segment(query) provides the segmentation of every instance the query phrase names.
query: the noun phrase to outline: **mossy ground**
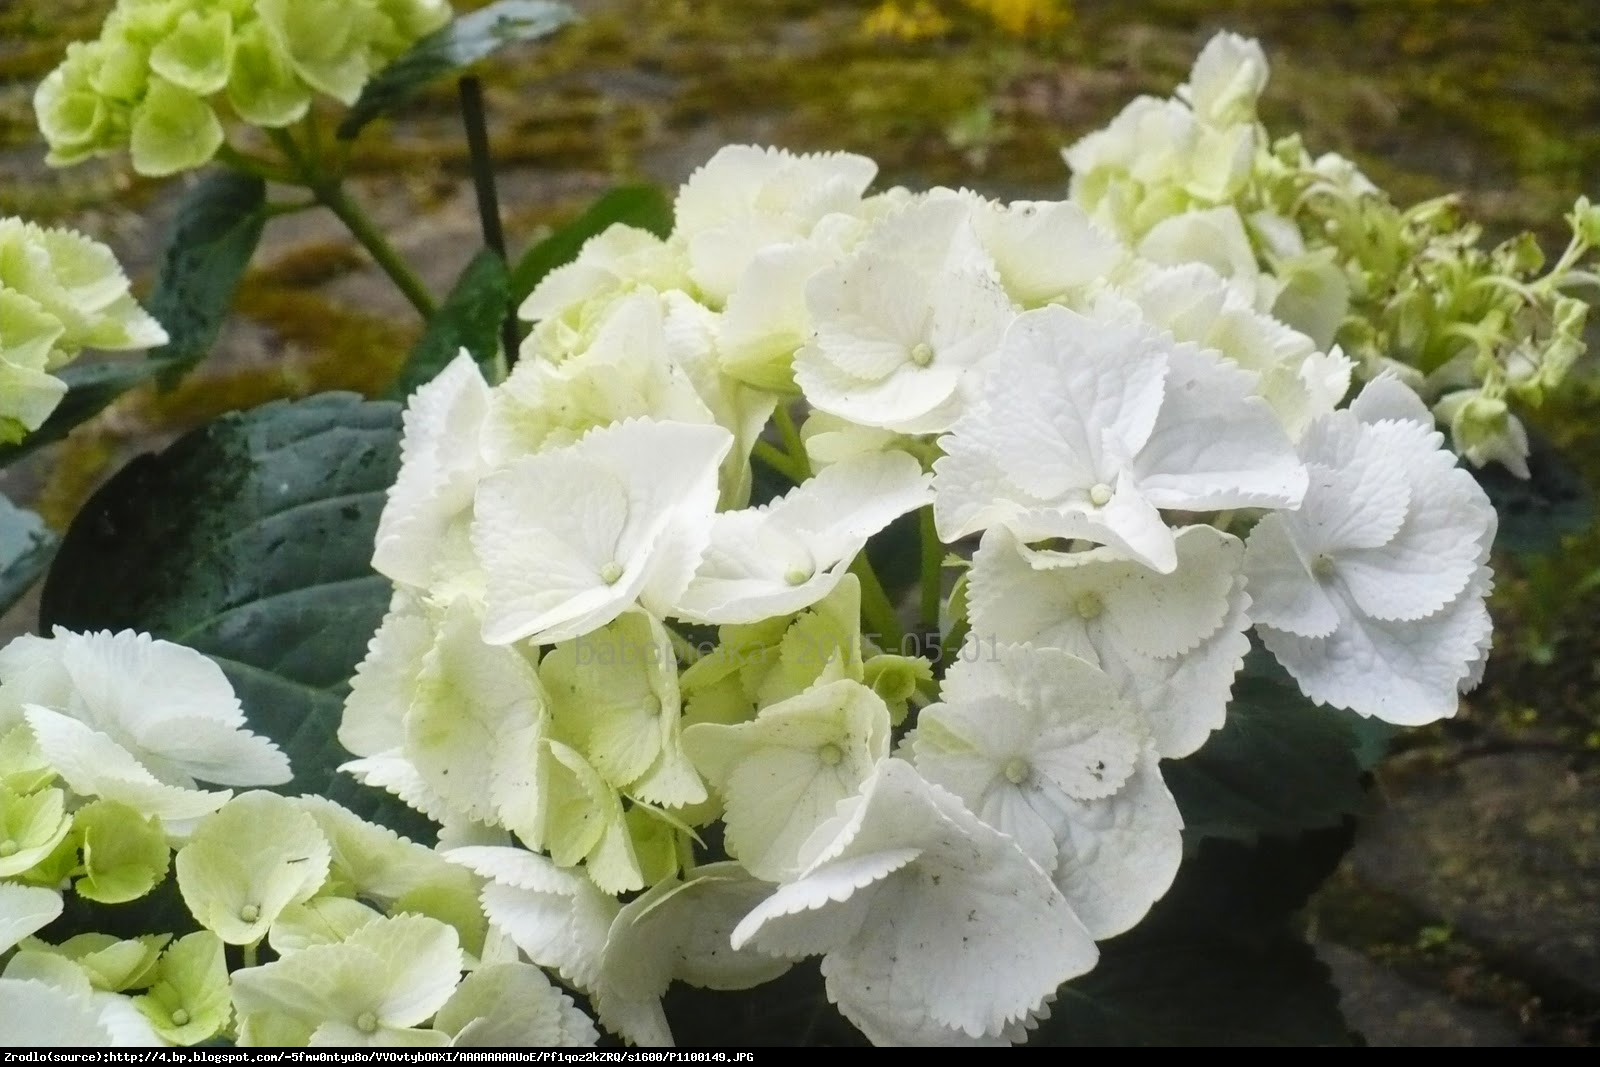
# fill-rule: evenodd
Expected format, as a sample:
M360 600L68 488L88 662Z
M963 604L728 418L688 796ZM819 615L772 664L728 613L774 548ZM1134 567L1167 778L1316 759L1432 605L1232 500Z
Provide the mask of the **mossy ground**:
M639 176L674 182L719 145L732 140L863 151L880 160L884 183L966 185L1002 195L1060 196L1066 182L1059 148L1106 121L1138 92L1170 93L1209 34L1223 27L1262 38L1274 65L1263 116L1273 132L1301 131L1309 148L1350 154L1403 203L1457 189L1493 235L1530 227L1553 245L1562 213L1578 193L1600 194L1600 27L1587 0L1152 0L1077 0L1054 33L1012 35L958 0L933 3L950 25L940 37L915 41L874 38L862 27L876 0L617 0L584 4L587 22L544 46L515 49L485 67L495 160L508 172L577 176L544 183L551 195L507 210L508 228L519 246L583 207L588 189ZM237 310L260 349L250 358L226 360L172 393L133 395L61 448L39 504L54 524L64 524L99 478L129 452L225 410L330 387L380 393L416 330L413 322L333 299L328 286L364 263L333 231L279 251L250 277ZM1411 735L1405 745L1423 755L1455 745L1552 746L1582 757L1600 746L1600 530L1591 528L1542 560L1497 559L1497 642L1485 683L1457 723ZM157 236L140 220L170 200L172 185L135 179L118 159L58 172L45 169L28 106L34 84L56 63L67 41L92 35L110 0L14 0L0 9L0 213L71 223L112 241L130 263L148 264ZM449 85L419 97L402 120L376 126L353 161L357 174L404 180L405 212L426 212L461 189L467 162ZM1455 989L1451 960L1471 947L1433 933L1427 916L1368 915L1359 892L1336 881L1317 910L1322 931ZM1534 419L1600 485L1600 384L1592 355L1579 369L1573 389ZM1473 963L1491 978L1463 994L1527 1015L1528 989ZM1571 1040L1562 1018L1529 1026L1543 1040Z

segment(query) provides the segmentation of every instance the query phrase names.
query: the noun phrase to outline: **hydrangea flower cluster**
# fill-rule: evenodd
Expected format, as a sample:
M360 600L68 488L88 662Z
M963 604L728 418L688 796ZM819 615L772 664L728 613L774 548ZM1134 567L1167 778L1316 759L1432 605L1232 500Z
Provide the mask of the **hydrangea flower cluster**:
M58 630L52 638L21 637L0 651L0 1026L8 1042L20 1045L192 1045L222 1035L242 1045L446 1046L594 1044L594 1025L537 967L521 962L504 934L491 930L478 903L485 879L322 798L203 788L201 782L227 786L282 785L290 780L290 764L274 744L245 730L240 705L219 667L196 651L131 632L79 634ZM154 930L133 939L86 931L55 944L35 936L62 914L66 893L98 905L122 905L173 889L193 918L181 936ZM246 966L228 971L226 945L244 946ZM256 964L262 945L277 958Z
M604 1027L636 1044L672 1041L659 998L673 980L716 989L748 989L818 955L830 1000L876 1044L1002 1044L1026 1039L1063 983L1095 966L1098 941L1131 928L1169 888L1182 857L1182 821L1160 763L1193 754L1222 723L1251 627L1312 699L1401 723L1449 716L1486 656L1493 510L1405 383L1381 374L1345 408L1353 361L1265 308L1208 254L1166 263L1070 202L997 202L960 190L868 192L877 168L866 157L737 147L722 150L681 187L669 238L616 225L538 285L521 310L534 323L511 375L493 385L465 354L413 397L405 416L403 465L380 522L373 563L396 587L391 608L355 678L339 734L358 778L391 791L469 844L448 854L487 881L481 906L526 957L589 997ZM936 658L899 644L899 619L862 550L873 536L915 513L928 559L959 576L923 593L968 641ZM1198 131L1138 166L1180 170L1220 196L1245 139ZM1255 69L1211 48L1195 96L1218 123L1234 113ZM775 496L751 463L793 483Z
M67 386L51 373L77 357L83 349L121 350L145 348L164 343L168 337L160 325L139 307L129 292L129 281L108 247L71 230L43 228L18 218L0 218L0 443L16 442L42 424L66 393Z
M64 166L127 148L137 173L159 177L202 166L214 156L226 139L218 105L245 122L272 130L300 121L318 93L352 105L370 78L419 39L447 23L452 13L447 0L119 0L95 41L72 43L63 62L41 83L34 100L39 126L50 146L49 163Z
M1494 461L1527 478L1528 434L1509 404L1537 406L1581 355L1588 305L1569 290L1600 285L1592 268L1578 269L1600 242L1600 208L1581 197L1568 216L1572 241L1548 270L1533 235L1524 233L1488 250L1480 248L1481 228L1464 220L1456 197L1443 197L1402 211L1350 161L1333 153L1312 157L1296 134L1273 141L1257 117L1257 102L1270 73L1258 43L1222 33L1209 42L1174 98L1139 97L1101 130L1088 135L1062 153L1073 172L1069 198L1146 258L1168 265L1203 263L1225 277L1240 300L1303 332L1321 349L1338 342L1367 381L1392 370L1423 397L1461 455L1478 467Z

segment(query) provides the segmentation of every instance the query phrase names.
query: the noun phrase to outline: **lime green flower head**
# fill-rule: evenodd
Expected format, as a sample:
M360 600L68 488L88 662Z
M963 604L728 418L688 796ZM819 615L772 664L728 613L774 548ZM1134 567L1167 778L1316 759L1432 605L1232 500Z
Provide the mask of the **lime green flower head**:
M49 163L62 167L127 148L137 173L160 177L203 166L225 142L224 119L228 112L260 127L283 127L301 119L318 92L352 105L371 76L422 37L450 21L450 7L440 0L119 0L95 41L73 43L61 65L43 80L33 100L39 126L50 146Z
M15 218L0 218L0 442L14 442L38 427L58 404L67 387L50 373L89 348L116 350L145 348L166 342L167 336L159 324L138 306L129 292L129 282L109 248L68 229L45 229Z

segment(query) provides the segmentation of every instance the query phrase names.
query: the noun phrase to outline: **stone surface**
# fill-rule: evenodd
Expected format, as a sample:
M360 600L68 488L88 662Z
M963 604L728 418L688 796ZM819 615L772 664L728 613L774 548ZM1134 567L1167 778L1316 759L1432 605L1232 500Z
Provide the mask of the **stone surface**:
M1340 1006L1348 1024L1372 1047L1486 1047L1523 1045L1518 1031L1490 1012L1461 1005L1443 994L1410 982L1353 949L1326 943L1316 946L1317 956L1327 966L1340 993Z
M1355 875L1366 884L1396 895L1453 927L1459 935L1491 954L1504 969L1555 995L1586 1001L1600 1000L1600 767L1576 768L1570 755L1539 751L1499 753L1461 760L1454 767L1382 778L1387 802L1363 830L1351 858Z

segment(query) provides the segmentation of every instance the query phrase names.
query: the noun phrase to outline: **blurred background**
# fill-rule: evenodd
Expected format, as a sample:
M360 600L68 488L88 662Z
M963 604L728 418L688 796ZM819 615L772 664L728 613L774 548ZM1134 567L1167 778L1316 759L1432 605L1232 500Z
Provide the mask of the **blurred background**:
M1211 33L1226 28L1261 39L1273 67L1261 114L1272 136L1298 131L1311 151L1348 154L1401 205L1457 190L1491 242L1529 228L1552 254L1563 244L1561 216L1580 192L1600 199L1600 23L1585 0L925 0L573 0L587 21L548 44L513 48L483 69L504 216L514 251L536 241L613 183L646 179L672 188L719 147L732 141L866 152L881 163L881 184L967 186L998 197L1061 198L1068 178L1059 150L1107 121L1138 93L1169 95ZM1496 643L1485 680L1454 721L1403 736L1375 776L1372 806L1349 860L1304 914L1307 930L1339 984L1348 1021L1374 1045L1600 1044L1600 532L1591 518L1543 555L1497 554ZM419 331L411 310L324 214L306 213L273 222L214 358L172 392L135 391L62 444L0 475L0 487L62 529L96 485L129 458L225 411L330 388L380 393ZM74 226L111 244L141 286L184 183L138 180L120 158L52 172L32 122L31 93L71 40L95 37L111 0L0 0L0 214ZM443 292L480 244L454 93L444 86L361 141L355 189L435 289ZM1563 393L1529 419L1593 487L1600 486L1600 333L1591 322L1587 354ZM3 637L32 627L35 605L27 601L5 618Z

